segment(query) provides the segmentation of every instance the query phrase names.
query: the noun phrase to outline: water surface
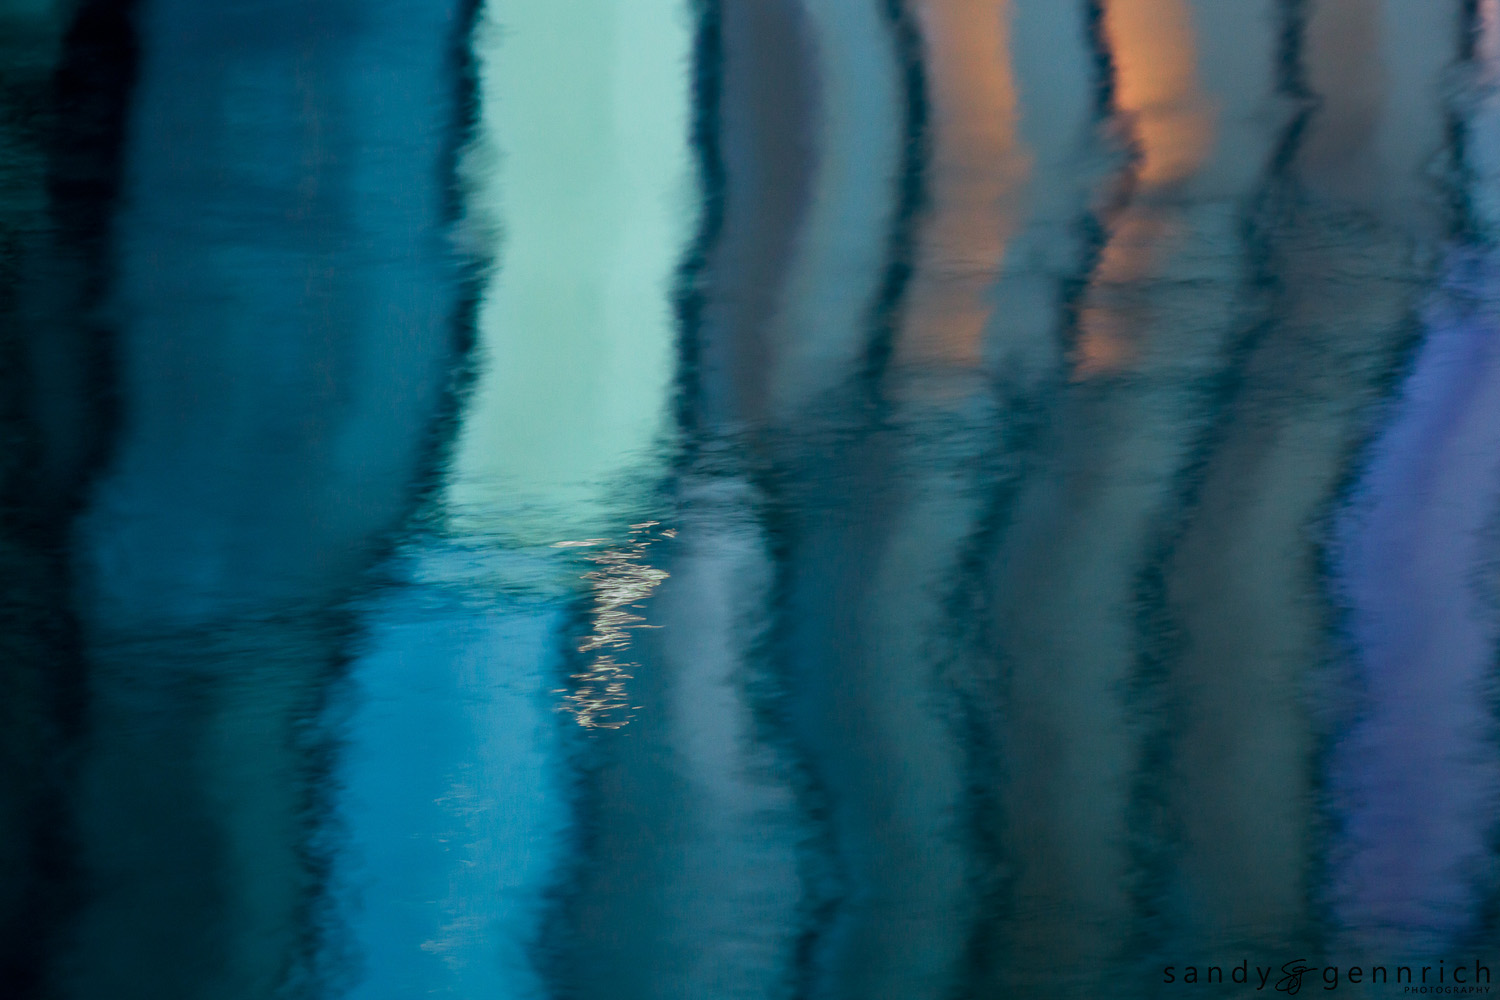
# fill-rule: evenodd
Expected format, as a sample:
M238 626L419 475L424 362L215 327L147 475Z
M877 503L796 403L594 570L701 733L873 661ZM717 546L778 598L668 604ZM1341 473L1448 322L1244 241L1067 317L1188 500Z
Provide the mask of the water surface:
M1494 0L517 0L478 2L31 0L0 5L0 706L0 977L20 997L891 998L1170 996L1208 965L1331 968L1495 964L1500 485L1497 270L1500 7Z

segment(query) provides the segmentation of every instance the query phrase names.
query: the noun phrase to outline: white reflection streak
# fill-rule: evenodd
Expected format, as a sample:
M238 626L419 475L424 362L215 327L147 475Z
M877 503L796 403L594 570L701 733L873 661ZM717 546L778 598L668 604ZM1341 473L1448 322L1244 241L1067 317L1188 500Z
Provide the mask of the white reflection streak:
M371 622L371 650L354 672L367 697L351 740L345 810L367 894L351 922L369 972L358 995L535 998L549 994L533 950L570 836L570 780L555 689L567 664L567 610L581 591L592 595L595 632L583 641L595 663L579 676L566 705L584 725L614 725L625 707L622 637L640 626L631 610L664 576L643 562L646 525L641 490L620 487L657 480L667 438L675 336L670 291L681 253L696 225L688 131L691 21L682 0L509 0L484 4L472 41L478 75L478 123L462 158L466 242L495 263L480 289L476 357L479 369L438 504L452 543L430 540L415 545L408 582L382 596ZM595 568L578 580L579 554Z
M629 708L625 682L633 677L628 671L639 666L634 662L621 662L617 657L630 649L630 630L661 627L646 624L646 616L633 613L670 574L644 561L653 540L648 533L659 523L654 521L631 525L631 539L625 545L586 556L587 560L602 568L583 574L593 590L593 632L578 645L579 654L599 653L586 670L570 676L577 686L567 694L562 709L571 712L583 728L619 729L628 723L630 716L621 714ZM596 540L587 542L561 542L553 547L574 547L592 545ZM661 537L670 538L676 534L671 529L660 532Z

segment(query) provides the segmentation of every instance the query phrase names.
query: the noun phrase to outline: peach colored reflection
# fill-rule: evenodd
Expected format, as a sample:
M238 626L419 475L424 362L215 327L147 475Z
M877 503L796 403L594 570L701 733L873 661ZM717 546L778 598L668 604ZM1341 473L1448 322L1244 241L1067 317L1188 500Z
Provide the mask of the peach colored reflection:
M1006 243L1016 226L1022 185L1029 168L1029 157L1017 134L1017 92L1012 72L1008 33L1009 0L930 0L919 9L926 48L933 147L928 169L929 214L923 228L898 356L902 361L973 366L980 361L982 332L993 306L987 295L1000 266Z
M1213 110L1197 79L1195 42L1188 0L1114 0L1106 7L1106 31L1114 62L1116 111L1128 126L1136 149L1133 201L1117 220L1096 273L1095 287L1127 289L1150 275L1157 264L1160 246L1175 230L1161 208L1152 204L1157 196L1193 176L1209 155L1213 140ZM1080 377L1117 371L1134 358L1133 335L1138 327L1125 307L1095 304L1083 310L1074 373Z

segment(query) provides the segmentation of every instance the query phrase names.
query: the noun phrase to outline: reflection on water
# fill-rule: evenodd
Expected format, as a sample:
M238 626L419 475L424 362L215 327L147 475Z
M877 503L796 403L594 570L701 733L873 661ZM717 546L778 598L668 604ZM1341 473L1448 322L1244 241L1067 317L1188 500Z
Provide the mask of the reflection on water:
M1489 291L1493 278L1485 255L1457 253L1425 314L1426 337L1401 394L1395 416L1371 448L1372 456L1341 527L1339 571L1347 603L1360 710L1331 774L1346 833L1331 889L1351 944L1363 950L1391 946L1391 939L1418 932L1435 950L1456 935L1471 931L1485 893L1492 891L1487 859L1488 809L1499 777L1486 694L1498 633L1492 577L1497 478L1494 458L1490 348L1495 320Z
M1104 8L1104 36L1113 64L1114 112L1133 162L1124 179L1130 200L1109 223L1110 233L1090 283L1099 291L1081 315L1077 341L1077 374L1086 377L1127 367L1143 347L1132 340L1152 321L1139 313L1143 306L1139 292L1160 265L1157 259L1178 249L1185 222L1169 203L1175 189L1196 177L1213 141L1212 106L1198 84L1192 9L1182 0L1123 0ZM1239 88L1252 81L1234 81Z
M1009 38L1010 4L1001 0L956 0L926 4L920 8L928 58L932 157L926 169L930 208L922 223L916 269L905 307L906 321L897 356L906 361L972 366L981 358L981 335L993 304L989 293L1020 207L1017 194L1030 166L1017 134L1017 97Z
M1500 635L1496 261L1500 7L1491 0L1098 0L681 0L487 3L32 0L0 6L0 755L0 973L10 996L79 997L923 998L1157 996L1190 965L1500 963L1493 853L1500 777L1491 677Z
M619 728L629 721L627 683L633 676L627 672L640 664L619 660L631 650L631 630L653 628L639 612L658 585L671 574L645 562L652 541L646 533L659 525L654 521L630 526L630 538L623 546L592 552L584 558L597 568L582 574L592 590L591 633L578 644L577 651L590 657L584 671L570 675L575 686L566 697L581 727ZM668 528L660 533L665 538L675 537L675 532ZM589 543L557 543L560 548Z
M623 480L638 493L651 490L667 434L675 336L669 290L694 224L688 130L690 95L683 87L691 30L675 0L562 4L537 1L481 9L472 36L478 121L458 165L464 189L464 241L487 262L473 319L478 336L471 364L475 372L443 485L445 505L458 530L541 544L620 530L609 511Z

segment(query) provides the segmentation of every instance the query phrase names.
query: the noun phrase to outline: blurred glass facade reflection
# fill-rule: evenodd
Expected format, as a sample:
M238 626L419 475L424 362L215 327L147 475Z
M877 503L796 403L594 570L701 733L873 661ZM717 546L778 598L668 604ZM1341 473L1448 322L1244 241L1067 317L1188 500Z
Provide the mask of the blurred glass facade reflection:
M0 912L0 977L20 997L924 998L1162 996L1164 967L1499 963L1494 855L1500 768L1494 711L1500 456L1494 369L1500 7L1487 0L590 0L579 2L16 0L0 5Z

